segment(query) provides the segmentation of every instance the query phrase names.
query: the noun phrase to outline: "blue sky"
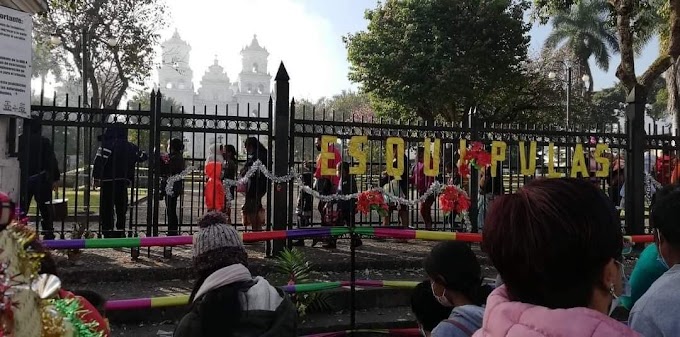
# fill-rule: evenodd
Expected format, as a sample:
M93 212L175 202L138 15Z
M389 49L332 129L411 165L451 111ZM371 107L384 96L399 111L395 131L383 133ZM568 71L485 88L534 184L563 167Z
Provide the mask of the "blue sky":
M175 28L192 47L190 64L194 71L193 80L197 88L205 71L217 58L231 79L235 81L240 70L240 51L257 33L259 42L270 51L269 71L274 75L281 60L285 63L291 78L291 92L295 97L313 99L336 94L343 90L357 87L347 79L348 67L345 48L341 39L343 35L365 29L367 24L363 14L366 9L375 7L377 0L167 0L172 17L168 28L162 33L163 38L169 38ZM592 64L595 89L612 86L616 81L614 73L620 59L616 56L611 59L609 72L600 71ZM650 65L658 54L658 41L654 40L646 48L636 63L636 72L641 73ZM543 42L550 30L549 26L535 26L530 31L531 39L530 55L535 55L539 52ZM243 13L256 13L251 16ZM209 12L204 8L213 8Z
M347 33L365 29L367 23L363 18L364 9L375 7L376 0L351 0L337 1L315 0L299 0L312 11L318 13L322 16L328 18L332 23L333 29L339 36ZM610 62L610 68L608 72L603 71L599 69L592 64L596 90L605 87L609 87L618 82L615 76L615 72L620 60L617 54ZM543 43L551 30L549 25L539 25L535 23L530 32L531 39L530 56L539 53ZM658 40L654 39L648 46L636 61L636 70L641 73L652 63L658 54Z

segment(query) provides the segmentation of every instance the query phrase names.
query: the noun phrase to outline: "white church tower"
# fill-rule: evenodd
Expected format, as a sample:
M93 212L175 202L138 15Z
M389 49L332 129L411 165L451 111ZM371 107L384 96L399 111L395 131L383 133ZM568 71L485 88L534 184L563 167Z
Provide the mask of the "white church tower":
M189 66L191 46L181 39L176 29L173 36L161 45L162 51L162 64L159 70L159 83L162 94L175 100L179 105L184 107L185 113L191 113L193 108L194 102L193 72Z
M236 95L240 105L239 115L243 116L260 117L268 117L268 102L271 91L271 76L268 72L268 60L269 52L264 48L260 46L255 34L250 44L241 50L242 62L242 69L238 79L238 92ZM258 103L260 111L258 116ZM245 112L249 107L249 113Z
M269 52L259 44L255 35L250 44L241 50L242 68L237 81L232 82L222 66L218 62L217 57L201 78L200 86L196 92L193 85L193 72L189 66L191 46L182 40L176 30L170 39L162 43L162 65L159 71L159 85L162 93L184 107L184 113L200 115L206 113L210 115L216 115L227 116L260 117L269 117L268 104L271 93L271 76L268 71L268 62ZM211 144L223 145L230 144L241 150L245 135L238 136L226 130L221 134L202 132L184 132L185 149L192 158L201 159L207 157ZM267 136L259 136L260 141L266 144ZM201 128L201 120L196 120L196 127Z

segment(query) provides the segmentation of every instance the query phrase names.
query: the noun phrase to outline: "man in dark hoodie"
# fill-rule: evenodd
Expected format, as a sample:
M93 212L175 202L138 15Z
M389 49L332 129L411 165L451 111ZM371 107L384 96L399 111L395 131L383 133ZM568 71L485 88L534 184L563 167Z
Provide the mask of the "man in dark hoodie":
M189 300L191 304L189 311L178 324L173 337L235 337L246 336L279 337L297 336L297 311L293 303L283 291L272 286L263 277L253 277L247 267L247 254L239 235L223 213L212 211L199 220L199 233L194 237L193 248L193 265L198 277Z
M56 184L60 176L60 172L57 161L51 141L41 134L42 130L39 119L24 119L24 132L19 138L19 145L22 152L20 159L21 181L21 209L27 213L32 199L35 198L36 204L42 219L42 229L45 240L55 239L54 233L52 211L49 203L52 199L52 190L56 188Z
M103 236L109 238L124 237L125 221L128 204L128 188L134 180L136 164L147 160L148 156L135 145L129 142L127 129L121 125L111 125L99 138L101 145L97 151L94 163L93 178L100 183L101 188L100 195L100 220ZM116 231L113 230L114 218L114 206L115 208Z

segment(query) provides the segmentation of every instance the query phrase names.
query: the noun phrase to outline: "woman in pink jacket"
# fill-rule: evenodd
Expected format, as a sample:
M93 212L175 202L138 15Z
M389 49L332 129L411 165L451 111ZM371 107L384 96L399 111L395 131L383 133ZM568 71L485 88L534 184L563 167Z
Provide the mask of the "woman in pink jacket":
M486 219L483 246L505 284L492 292L487 301L482 328L475 333L474 337L551 337L555 336L588 337L640 336L625 325L607 316L625 290L625 276L621 262L623 243L619 219L612 204L604 194L589 182L579 179L562 178L536 180L520 189L516 194L502 196L496 199Z

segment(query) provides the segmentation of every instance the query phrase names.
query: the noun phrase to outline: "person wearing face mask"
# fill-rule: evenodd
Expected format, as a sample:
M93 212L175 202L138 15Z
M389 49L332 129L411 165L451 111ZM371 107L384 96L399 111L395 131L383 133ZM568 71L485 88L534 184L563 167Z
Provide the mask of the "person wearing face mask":
M492 288L482 284L483 278L481 272L481 268L476 256L467 243L451 241L440 243L433 248L424 263L424 268L431 282L432 293L440 304L452 309L449 318L440 322L432 332L432 337L468 337L481 327L484 310L483 305Z
M652 284L668 270L668 268L663 260L659 256L657 245L653 243L647 246L641 253L636 262L630 277L630 287L631 289L630 296L622 296L621 301L622 306L630 311L635 304L640 298L650 288ZM652 194L650 209L654 207L656 200L656 194Z
M641 335L607 315L618 305L618 298L625 293L625 274L622 263L623 238L619 218L613 205L606 195L591 183L583 179L559 178L555 179L537 179L521 188L517 193L499 196L494 202L487 217L482 246L505 283L493 291L487 299L482 328L475 333L473 337L539 337L558 336L581 337L632 337Z
M634 305L629 317L629 326L645 336L680 336L680 321L675 310L680 304L680 187L673 185L662 188L656 195L656 201L650 212L650 221L658 250L658 260L664 267L669 269L651 285L649 289Z
M430 337L433 329L442 321L448 318L451 312L451 308L441 305L434 296L431 289L431 282L427 280L418 284L413 290L411 297L411 310L415 317L419 327L421 337Z

